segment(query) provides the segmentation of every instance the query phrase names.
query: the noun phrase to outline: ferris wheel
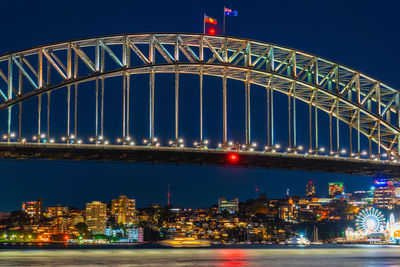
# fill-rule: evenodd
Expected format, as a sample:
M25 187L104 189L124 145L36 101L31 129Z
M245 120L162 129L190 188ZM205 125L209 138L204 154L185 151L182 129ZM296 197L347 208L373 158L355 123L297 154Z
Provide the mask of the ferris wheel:
M382 213L377 209L373 207L368 207L360 212L357 217L356 220L356 229L361 232L365 233L365 234L382 232L384 228L383 226L384 226L385 219Z

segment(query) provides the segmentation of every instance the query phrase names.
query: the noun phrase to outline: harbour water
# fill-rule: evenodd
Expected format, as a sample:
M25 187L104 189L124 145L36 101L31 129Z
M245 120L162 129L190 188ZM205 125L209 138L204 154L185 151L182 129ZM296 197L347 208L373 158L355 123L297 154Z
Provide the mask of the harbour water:
M292 247L282 246L237 246L210 248L150 248L137 246L121 248L112 247L91 249L85 248L30 248L18 249L12 248L0 249L0 266L123 266L228 266L400 266L400 246L325 246Z

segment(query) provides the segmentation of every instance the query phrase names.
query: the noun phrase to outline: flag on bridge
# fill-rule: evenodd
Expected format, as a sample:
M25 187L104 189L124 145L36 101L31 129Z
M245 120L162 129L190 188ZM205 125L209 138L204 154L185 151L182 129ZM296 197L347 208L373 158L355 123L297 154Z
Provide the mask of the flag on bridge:
M208 16L205 14L204 13L203 28L203 32L205 35L206 31L206 25L205 27L206 23L207 23L215 25L217 24L217 20ZM208 31L210 35L215 35L216 31L217 30L213 27L210 27Z
M238 16L238 11L236 10L234 10L224 7L224 15L231 16Z
M238 11L236 10L234 10L224 7L224 12L223 27L223 34L225 34L225 16L232 16L237 17L238 15Z
M204 14L204 22L206 23L215 24L213 25L217 24L217 20L208 16Z

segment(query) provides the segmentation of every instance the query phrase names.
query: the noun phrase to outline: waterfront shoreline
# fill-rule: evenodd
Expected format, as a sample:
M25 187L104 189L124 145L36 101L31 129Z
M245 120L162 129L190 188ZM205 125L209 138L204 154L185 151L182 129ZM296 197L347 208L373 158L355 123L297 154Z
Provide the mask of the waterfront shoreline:
M178 248L163 246L156 243L148 243L140 244L136 243L126 244L101 244L91 245L87 244L51 243L32 244L16 243L2 243L0 246L0 252L3 250L76 250L92 250L127 249L190 249L261 249L342 249L366 247L380 247L384 248L399 247L399 245L392 244L382 245L360 244L331 244L311 245L307 246L301 245L291 245L269 244L214 244L209 247L182 247Z

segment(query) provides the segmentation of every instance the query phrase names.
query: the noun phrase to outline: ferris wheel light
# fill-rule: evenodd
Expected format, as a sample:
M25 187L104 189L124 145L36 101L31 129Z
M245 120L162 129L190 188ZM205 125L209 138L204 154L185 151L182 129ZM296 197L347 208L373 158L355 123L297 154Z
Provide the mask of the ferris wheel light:
M356 219L356 224L357 230L365 234L374 233L379 233L383 231L383 227L385 220L385 219L382 213L377 209L373 207L370 207L365 209L360 212Z

